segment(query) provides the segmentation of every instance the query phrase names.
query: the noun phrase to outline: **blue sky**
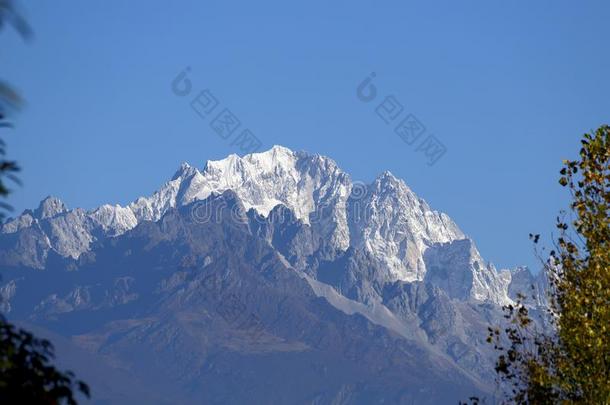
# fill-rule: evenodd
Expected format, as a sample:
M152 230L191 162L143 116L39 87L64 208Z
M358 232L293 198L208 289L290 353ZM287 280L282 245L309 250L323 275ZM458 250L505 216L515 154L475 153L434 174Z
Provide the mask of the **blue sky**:
M356 180L369 181L384 170L392 171L435 208L448 213L477 244L483 256L500 266L536 265L527 233L536 232L550 237L556 214L568 201L557 181L561 160L575 156L582 133L609 121L610 65L608 22L610 2L389 1L385 2L334 1L276 2L184 1L172 3L157 1L36 1L23 5L36 37L26 45L13 32L4 30L0 36L1 77L18 87L28 102L17 118L17 129L7 137L10 154L21 162L23 185L10 198L17 211L36 206L41 198L52 193L72 207L92 208L103 203L125 203L154 191L173 174L183 160L202 168L207 159L217 159L236 151L234 146L217 136L190 108L187 101L171 93L171 80L188 65L194 89L209 88L267 147L277 144L330 156ZM375 113L375 104L388 94L393 96L447 147L447 152L434 166L428 166L424 155L402 141ZM380 99L366 105L356 97L356 86L373 71Z

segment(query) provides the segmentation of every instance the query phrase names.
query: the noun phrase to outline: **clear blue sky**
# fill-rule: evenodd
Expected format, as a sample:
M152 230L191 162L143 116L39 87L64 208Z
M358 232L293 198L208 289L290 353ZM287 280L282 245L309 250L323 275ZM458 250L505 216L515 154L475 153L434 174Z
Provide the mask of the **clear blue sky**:
M232 2L226 1L34 1L25 3L25 13L35 32L35 39L26 45L7 29L0 34L0 77L14 84L27 99L27 106L17 119L17 128L8 138L10 154L22 164L24 186L10 198L17 211L36 206L41 198L52 193L72 207L92 208L103 203L125 203L154 191L173 174L183 160L202 168L206 159L217 159L235 151L189 108L188 102L171 94L170 81L187 65L195 88L209 88L267 147L277 144L330 156L356 180L370 181L383 170L390 170L435 208L448 213L476 242L484 257L500 266L536 263L527 234L535 231L550 236L557 211L567 203L565 193L556 182L562 159L576 155L580 134L610 120L610 42L608 2L530 1L509 2L491 1L385 1ZM380 95L393 95L447 146L448 153L432 167L375 115L374 107L356 99L355 88L373 70Z

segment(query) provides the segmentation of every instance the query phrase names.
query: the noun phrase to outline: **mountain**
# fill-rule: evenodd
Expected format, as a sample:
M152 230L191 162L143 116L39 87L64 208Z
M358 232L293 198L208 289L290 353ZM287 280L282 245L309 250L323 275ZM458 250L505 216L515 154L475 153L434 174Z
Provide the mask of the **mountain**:
M392 403L453 403L474 394L493 396L493 352L485 341L487 324L501 321L501 306L512 302L518 292L536 284L535 296L530 303L533 311L542 310L544 280L523 268L499 271L482 258L475 245L447 215L433 210L402 181L385 171L369 185L355 182L329 158L275 146L270 151L208 162L202 170L183 163L171 179L151 196L140 198L125 207L106 205L93 210L69 209L54 196L41 201L40 206L4 223L0 231L0 263L4 269L1 289L2 308L12 318L63 338L62 344L97 360L67 364L94 378L94 399L130 403L135 395L121 386L147 391L152 403L298 403L329 404L381 402ZM112 369L134 383L112 387L95 382Z

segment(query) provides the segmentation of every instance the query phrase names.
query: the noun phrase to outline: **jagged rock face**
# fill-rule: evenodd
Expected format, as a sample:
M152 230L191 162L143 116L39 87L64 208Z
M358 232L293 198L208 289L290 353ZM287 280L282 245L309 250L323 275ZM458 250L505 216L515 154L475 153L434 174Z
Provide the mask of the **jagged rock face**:
M63 213L67 211L67 207L59 199L49 196L42 201L37 209L34 211L34 215L38 218L43 219L53 217L59 214Z
M264 217L252 210L248 212L250 227L252 233L268 241L291 265L300 270L308 273L314 276L313 270L309 264L309 258L313 256L319 249L322 242L321 238L318 238L310 226L307 226L297 219L293 212L281 204L272 209L268 216Z
M490 301L498 303L510 303L507 293L511 278L506 272L498 273L491 264L485 264L471 239L463 239L451 242L434 244L425 251L424 258L427 268L427 272L425 276L426 281L438 286L447 292L450 297L464 300L472 297L481 301Z
M400 180L386 172L380 176L369 186L359 191L360 196L353 193L349 201L349 212L352 246L363 247L384 263L391 279L410 281L422 280L426 270L423 253L430 244L451 241L464 238L463 232L444 214L432 211L426 203L420 199Z
M41 228L37 221L33 221L31 225L10 233L3 234L0 240L0 261L2 265L9 268L16 267L25 267L37 269L42 269L45 267L49 251L51 250L50 240Z

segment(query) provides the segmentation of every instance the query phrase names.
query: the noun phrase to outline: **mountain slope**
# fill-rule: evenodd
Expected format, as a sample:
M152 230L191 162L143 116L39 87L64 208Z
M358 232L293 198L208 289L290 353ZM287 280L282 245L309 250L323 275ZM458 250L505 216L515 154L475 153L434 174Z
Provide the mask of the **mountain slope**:
M70 209L53 196L42 201L39 207L3 224L0 234L0 263L4 270L0 293L3 309L13 317L64 335L72 344L133 376L158 397L180 402L233 403L249 402L318 403L433 403L455 401L475 393L492 395L493 352L485 341L487 324L501 321L501 307L534 279L526 269L498 271L483 259L473 243L447 215L433 210L400 180L385 172L369 185L354 182L328 158L276 147L266 152L208 162L202 171L186 164L152 196L140 198L125 207L106 205L94 210ZM543 295L544 281L536 280L539 295ZM545 304L541 298L532 302L532 306Z
M264 240L251 234L247 221L237 222L230 216L234 206L241 203L233 192L228 191L217 197L209 197L221 216L204 224L193 221L188 204L180 210L169 210L157 223L145 222L120 236L97 244L75 262L69 258L46 270L48 277L38 290L28 289L21 298L13 301L15 314L27 314L36 323L59 333L69 333L76 345L105 357L110 362L160 386L165 397L179 391L187 400L214 403L324 402L345 397L351 402L366 403L382 401L444 401L485 390L475 379L446 356L434 350L422 341L388 329L363 305L344 298L342 306L328 298L330 286L325 293L312 289L311 282L284 262ZM41 280L38 273L28 273L18 284L17 290ZM72 261L77 269L66 273L61 268ZM443 387L442 391L429 392L433 385Z

